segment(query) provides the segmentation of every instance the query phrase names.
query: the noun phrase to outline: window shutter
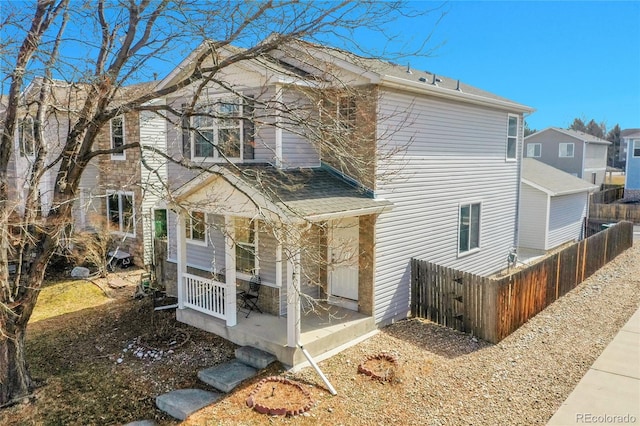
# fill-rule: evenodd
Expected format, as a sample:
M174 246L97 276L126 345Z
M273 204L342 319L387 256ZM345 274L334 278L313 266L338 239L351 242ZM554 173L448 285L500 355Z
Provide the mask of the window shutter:
M243 156L244 160L250 160L254 159L255 143L255 125L253 117L255 105L253 96L246 96L243 100L243 113L244 117L243 122Z
M190 117L186 113L186 108L187 104L182 104L182 108L183 114L181 118L182 142L182 151L183 157L187 159L191 159L191 152Z

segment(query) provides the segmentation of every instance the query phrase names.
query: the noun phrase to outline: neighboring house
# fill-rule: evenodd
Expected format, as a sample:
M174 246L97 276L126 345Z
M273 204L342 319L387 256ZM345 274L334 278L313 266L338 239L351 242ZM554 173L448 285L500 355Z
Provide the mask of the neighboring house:
M588 183L567 173L531 158L524 158L522 165L522 180L520 204L518 253L520 257L527 257L544 254L548 251L568 242L578 241L584 238L584 227L588 212L590 192L599 189L596 185Z
M619 150L618 159L622 164L623 168L625 168L627 158L628 148L630 144L630 140L640 138L640 129L636 128L631 129L625 129L620 132L620 146Z
M74 231L94 231L100 227L109 226L113 234L115 246L131 252L135 262L141 265L151 263L150 232L142 232L150 230L148 215L142 207L142 191L141 184L143 180L139 150L128 150L124 154L100 155L91 161L82 175L78 190L78 198L74 200L73 219ZM71 122L77 118L76 113L84 101L87 91L85 86L54 80L51 87L50 99L54 112L46 116L42 128L47 152L44 164L53 163L63 148ZM15 211L23 215L30 171L35 157L34 122L35 110L25 107L20 107L13 150L9 165L9 199L15 202ZM111 148L128 143L138 142L141 129L147 124L141 122L139 113L128 113L115 118L99 133L94 150ZM53 194L58 168L54 166L45 172L39 186L39 209L46 217L52 205ZM39 93L42 79L35 79L22 93L21 102L25 105ZM123 96L155 82L121 89ZM147 202L155 203L153 197L146 193Z
M206 166L209 172L199 174L169 163L168 184L174 189L165 208L169 209L167 287L174 287L178 297L177 320L220 334L238 344L252 344L277 355L282 362L291 366L304 360L297 344L302 343L315 357L385 324L408 317L410 297L410 259L416 257L484 276L505 268L508 250L517 243L517 221L524 115L530 108L452 80L405 67L301 42L252 60L236 63L216 77L226 88L210 85L195 110L215 113L219 119L185 118L181 124L157 128L157 146L191 164ZM259 305L265 314L251 313L250 318L236 314L236 286L244 287L253 274L259 274L262 284ZM159 85L160 89L176 80L201 53L198 49ZM176 108L193 100L189 89L161 101ZM315 306L316 315L337 308L334 320L309 325L314 314L301 315ZM302 125L315 120L341 131L319 135ZM281 113L284 105L297 113L295 121ZM327 78L329 68L338 78Z
M640 200L640 129L634 129L637 131L627 133L624 138L626 142L627 146L626 170L625 179L624 199L629 199Z
M598 185L604 184L607 164L607 149L611 143L607 141L582 132L551 127L525 137L524 157L533 158L591 183Z

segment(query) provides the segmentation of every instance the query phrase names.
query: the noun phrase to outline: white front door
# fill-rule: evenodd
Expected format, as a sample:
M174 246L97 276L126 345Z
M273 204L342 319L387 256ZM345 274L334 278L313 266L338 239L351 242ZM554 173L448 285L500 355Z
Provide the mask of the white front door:
M358 290L359 252L359 222L358 217L352 217L330 222L328 237L328 259L329 263L328 274L329 302L343 306L350 309L357 310Z

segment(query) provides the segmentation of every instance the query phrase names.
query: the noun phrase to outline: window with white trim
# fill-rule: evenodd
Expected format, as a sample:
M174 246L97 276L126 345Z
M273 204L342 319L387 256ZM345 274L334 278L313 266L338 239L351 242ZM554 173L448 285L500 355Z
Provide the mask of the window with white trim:
M191 211L185 221L186 240L202 244L207 244L206 235L206 228L205 213L202 211Z
M336 114L337 114L337 121L339 129L344 130L353 130L356 125L356 113L357 109L356 102L356 97L353 95L343 95L338 98Z
M34 126L33 119L31 116L27 116L20 121L18 128L19 138L18 136L20 155L23 157L33 157L35 154L35 147Z
M215 103L199 107L192 118L191 123L191 150L192 158L201 160L240 159L242 150L242 136L243 130L242 121L242 104L238 98L232 99L219 99Z
M560 143L559 146L559 157L564 158L570 158L574 157L574 143Z
M110 143L111 149L115 149L121 147L125 144L124 119L123 115L110 119ZM125 159L126 157L124 149L122 152L112 153L111 155L112 159Z
M527 157L532 158L539 158L541 155L541 144L539 143L528 143L527 146Z
M515 160L517 157L517 145L518 127L519 118L518 116L509 114L508 117L508 127L506 147L506 160Z
M256 222L246 218L237 217L234 219L236 250L236 270L239 272L249 274L254 274L257 269L257 258L256 254L257 250L257 241Z
M134 193L130 192L117 192L111 191L107 193L107 218L112 231L122 233L129 235L135 235Z
M640 139L635 139L631 141L633 145L633 157L640 157Z
M479 248L480 236L480 217L481 203L474 203L472 204L462 204L459 208L459 230L458 253L461 254L469 252Z

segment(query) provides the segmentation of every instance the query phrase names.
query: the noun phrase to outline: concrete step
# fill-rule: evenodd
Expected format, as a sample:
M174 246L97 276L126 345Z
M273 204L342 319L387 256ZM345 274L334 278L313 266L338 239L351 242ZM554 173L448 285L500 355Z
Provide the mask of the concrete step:
M198 378L205 383L223 392L229 392L246 379L253 377L257 374L257 369L250 366L238 360L232 360L232 361L202 370L197 373Z
M175 418L181 420L185 420L188 416L201 409L213 403L219 399L221 394L217 392L206 391L199 389L180 389L163 394L156 397L156 406L161 410Z
M235 349L235 357L240 361L244 363L257 369L264 369L270 364L276 361L278 359L274 355L262 350L249 346L243 346Z

